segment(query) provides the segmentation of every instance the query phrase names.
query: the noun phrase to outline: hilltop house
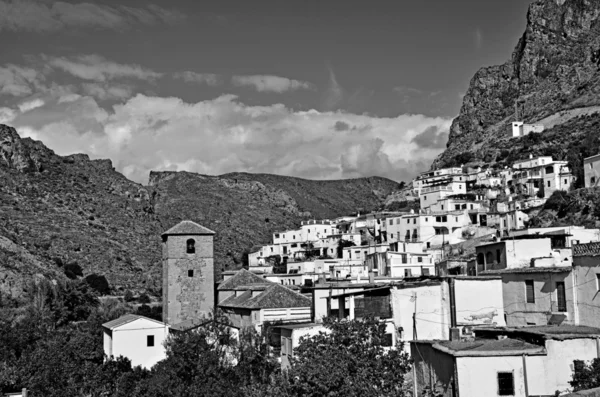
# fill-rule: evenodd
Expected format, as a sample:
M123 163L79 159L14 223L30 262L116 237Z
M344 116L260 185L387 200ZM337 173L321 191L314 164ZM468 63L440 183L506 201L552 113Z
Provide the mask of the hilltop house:
M531 133L540 133L544 131L545 127L540 124L526 124L521 121L516 121L512 123L512 138L525 136Z
M599 185L600 179L600 154L598 154L593 156L585 158L584 161L584 185L586 188L595 187Z

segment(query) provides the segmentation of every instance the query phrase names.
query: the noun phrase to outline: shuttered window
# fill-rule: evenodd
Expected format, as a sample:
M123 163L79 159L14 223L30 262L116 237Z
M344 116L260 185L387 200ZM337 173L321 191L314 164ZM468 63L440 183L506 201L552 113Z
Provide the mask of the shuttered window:
M498 395L503 396L514 396L514 378L512 372L498 372L497 377L498 375Z
M529 303L535 303L534 285L534 281L532 280L525 280L526 294L526 302Z

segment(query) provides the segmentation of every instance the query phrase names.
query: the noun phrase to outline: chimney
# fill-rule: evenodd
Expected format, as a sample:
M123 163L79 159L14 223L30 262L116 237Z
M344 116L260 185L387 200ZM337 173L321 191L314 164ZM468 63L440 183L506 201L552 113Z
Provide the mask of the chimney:
M456 327L451 327L450 330L450 341L460 341L460 329Z

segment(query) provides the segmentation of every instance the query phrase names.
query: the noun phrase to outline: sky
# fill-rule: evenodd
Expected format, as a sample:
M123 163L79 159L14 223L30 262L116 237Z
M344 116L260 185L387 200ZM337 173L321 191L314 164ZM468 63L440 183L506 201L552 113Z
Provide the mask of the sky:
M458 113L471 77L479 68L507 61L526 25L527 0L369 0L222 0L210 2L194 0L155 1L154 5L142 0L64 1L40 0L0 0L0 122L15 127L21 136L41 140L59 155L86 153L92 158L110 158L117 170L136 182L147 183L150 170L187 171L215 175L232 172L272 173L314 179L336 179L377 175L404 182L429 168L434 158L444 150L451 121Z

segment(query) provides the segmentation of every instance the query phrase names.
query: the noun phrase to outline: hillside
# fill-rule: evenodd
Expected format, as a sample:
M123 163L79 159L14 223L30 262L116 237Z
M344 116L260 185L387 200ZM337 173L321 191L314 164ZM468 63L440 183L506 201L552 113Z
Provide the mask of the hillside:
M501 162L508 157L514 159L527 157L529 153L544 153L548 150L559 159L568 159L576 169L577 160L600 149L596 141L592 147L587 144L596 137L600 117L598 113L600 102L600 2L580 0L536 0L529 6L526 29L509 60L502 65L482 68L474 76L464 97L459 116L452 123L446 151L439 156L433 164L434 168L471 163L488 163ZM527 137L513 140L509 139L510 124L515 118L515 109L518 109L519 119L529 123L543 123L547 128L539 139Z
M114 169L110 160L91 160L85 155L58 156L40 142L21 138L14 129L0 124L0 218L0 292L16 297L22 294L28 279L37 274L61 278L65 264L79 263L85 275L94 274L105 275L113 289L118 292L130 289L158 294L160 286L160 233L183 219L191 219L217 232L215 239L215 262L218 270L241 267L243 252L256 244L267 243L274 231L296 227L302 219L333 217L381 207L388 195L399 188L399 184L383 178L367 178L339 181L315 181L271 175L231 174L220 176L208 176L182 172L151 172L149 187L130 181Z

